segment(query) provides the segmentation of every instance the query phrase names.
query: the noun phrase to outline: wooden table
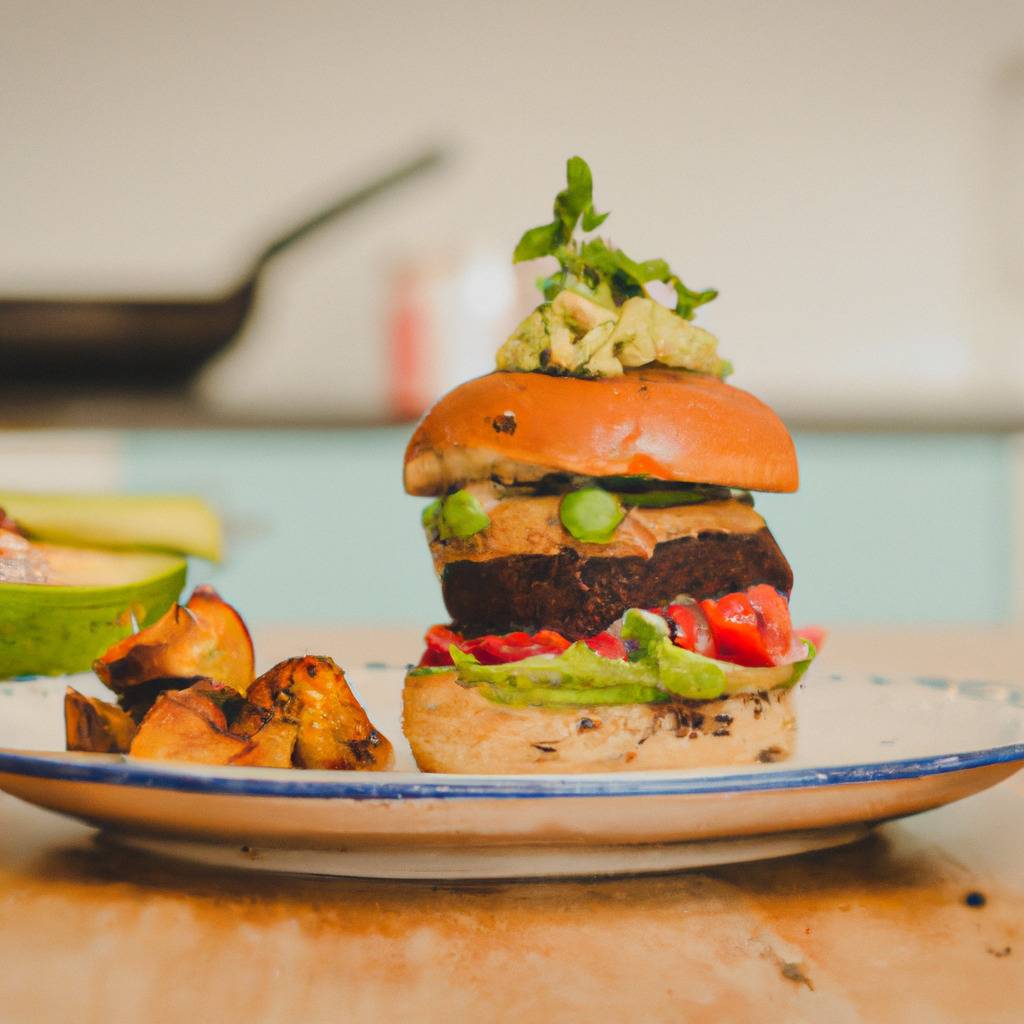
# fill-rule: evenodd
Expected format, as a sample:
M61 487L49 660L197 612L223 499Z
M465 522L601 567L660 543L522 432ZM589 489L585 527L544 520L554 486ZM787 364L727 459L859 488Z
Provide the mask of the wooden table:
M0 1021L6 1022L284 1022L310 1024L374 1018L381 1021L928 1021L1016 1022L1024 1019L1024 774L965 802L886 826L855 846L783 860L657 877L532 883L443 884L303 879L188 868L97 844L91 830L1 796L0 814ZM861 667L1018 680L1024 635L1013 630L835 631L824 657L833 670ZM412 632L277 629L256 634L262 663L309 649L353 666L381 654L410 658L418 642Z

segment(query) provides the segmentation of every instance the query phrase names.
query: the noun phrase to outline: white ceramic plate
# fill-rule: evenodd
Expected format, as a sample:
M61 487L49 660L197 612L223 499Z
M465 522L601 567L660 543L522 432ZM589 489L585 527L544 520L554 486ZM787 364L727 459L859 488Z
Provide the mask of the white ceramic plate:
M811 673L798 698L798 751L788 762L728 769L583 775L463 776L418 773L402 738L399 721L401 670L368 668L351 674L374 722L395 744L399 770L386 773L332 772L210 767L136 761L116 755L50 753L63 747L62 696L66 679L0 682L0 759L0 788L25 800L104 828L117 840L176 856L220 864L312 873L404 878L519 877L658 871L789 854L852 841L880 821L923 811L973 794L1008 777L1024 763L1024 688L981 681ZM101 696L104 690L93 677L70 679L78 689Z

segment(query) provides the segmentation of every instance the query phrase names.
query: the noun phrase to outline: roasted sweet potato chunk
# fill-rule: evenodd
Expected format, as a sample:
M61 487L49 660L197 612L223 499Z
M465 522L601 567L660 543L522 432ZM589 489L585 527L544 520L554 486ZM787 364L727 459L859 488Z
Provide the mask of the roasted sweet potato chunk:
M123 751L139 758L267 767L383 770L393 765L392 745L373 726L349 688L342 670L330 658L309 656L284 661L253 683L253 647L243 620L210 587L197 587L186 606L176 605L155 624L118 643L93 665L97 674L118 696L120 708L68 691L66 717L69 749Z
M393 752L390 742L375 729L349 687L342 670L331 658L308 656L283 661L254 682L247 693L249 704L273 713L275 719L297 726L297 739L292 758L293 764L302 768L385 770L393 765Z
M262 767L293 768L293 755L298 734L298 724L271 717L249 737L247 749L232 759L231 764Z
M245 624L235 609L222 600L212 587L201 586L196 588L186 606L175 605L157 622L111 647L93 666L98 677L119 696L121 706L140 722L163 689L180 689L189 681L205 678L224 684L244 695L254 676L254 658L252 642Z
M81 693L68 686L65 692L65 710L66 744L68 750L102 753L127 753L137 729L135 721L119 707Z
M230 763L233 758L246 750L249 741L230 733L224 707L225 695L240 700L233 688L208 680L202 680L184 690L167 690L159 694L143 720L131 744L130 753L138 758L186 761L221 765Z
M222 765L232 764L265 767L292 767L292 757L298 731L297 724L276 719L271 712L253 707L231 687L208 680L200 680L186 689L162 691L145 717L130 747L132 756L149 759L186 761Z

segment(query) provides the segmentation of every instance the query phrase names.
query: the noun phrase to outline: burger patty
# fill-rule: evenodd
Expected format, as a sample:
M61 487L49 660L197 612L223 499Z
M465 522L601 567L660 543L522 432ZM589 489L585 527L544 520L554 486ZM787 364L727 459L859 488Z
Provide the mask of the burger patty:
M447 563L440 574L445 604L457 630L467 636L508 632L514 629L554 629L571 640L600 633L631 607L659 607L684 593L697 599L713 597L765 582L789 596L793 580L791 568L767 527L748 533L705 532L657 543L650 558L587 556L569 547L556 554L516 554L483 561L460 560Z

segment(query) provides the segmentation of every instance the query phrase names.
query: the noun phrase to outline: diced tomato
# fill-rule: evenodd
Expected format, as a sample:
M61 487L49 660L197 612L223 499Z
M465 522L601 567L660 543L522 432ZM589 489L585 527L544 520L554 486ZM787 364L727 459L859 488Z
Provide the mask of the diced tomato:
M717 600L706 600L699 602L714 635L720 658L739 664L754 667L766 667L778 664L788 656L794 643L787 601L769 585L759 585L742 592L729 594Z
M453 664L448 648L453 644L460 650L472 655L483 664L500 664L518 661L540 654L557 654L569 647L569 642L555 631L542 630L532 636L524 632L509 633L503 636L491 635L469 639L463 638L447 627L438 625L431 628L425 636L426 649L419 663L419 667L439 667Z
M483 664L501 664L520 661L533 656L545 654L558 654L568 648L569 642L556 632L545 629L533 635L523 632L515 632L501 636L490 635L459 643L460 649L472 654Z
M745 593L733 593L716 600L707 599L700 602L700 606L707 618L715 639L719 658L750 667L767 667L774 664L759 626L757 613Z
M820 652L826 641L827 636L827 632L823 627L817 626L806 626L798 628L795 632L798 638L802 640L808 640L813 644L816 650Z
M621 639L608 632L603 632L593 637L588 638L583 641L593 651L606 658L614 660L626 660L628 653L627 649Z
M462 639L454 632L446 627L439 625L434 625L425 636L426 649L420 660L418 667L438 667L452 664L449 648L452 643L459 644Z
M570 642L560 634L552 630L539 630L533 637L534 644L544 645L550 650L537 653L558 653L566 649L570 646Z
M762 584L748 588L746 593L757 616L765 647L774 664L779 664L790 652L793 645L793 633L788 603L784 597L770 585Z
M674 643L678 646L711 658L718 657L714 637L704 614L697 605L671 604L661 614L675 625Z

